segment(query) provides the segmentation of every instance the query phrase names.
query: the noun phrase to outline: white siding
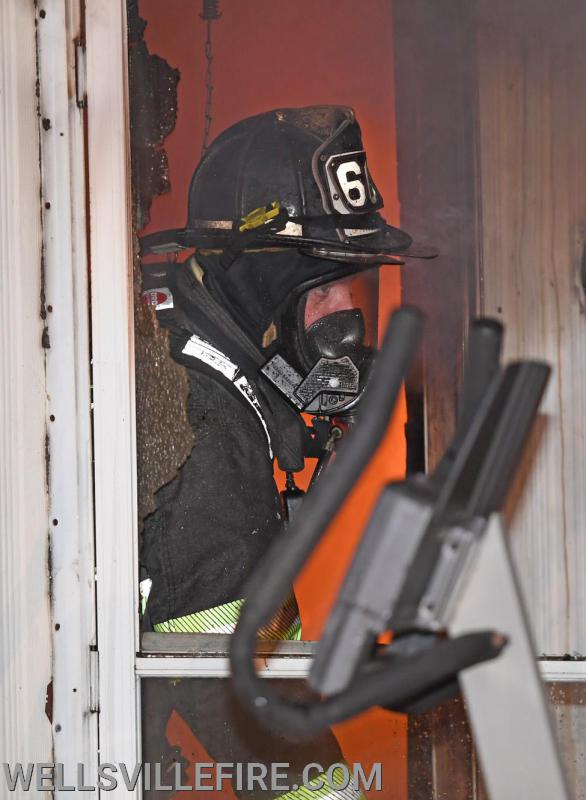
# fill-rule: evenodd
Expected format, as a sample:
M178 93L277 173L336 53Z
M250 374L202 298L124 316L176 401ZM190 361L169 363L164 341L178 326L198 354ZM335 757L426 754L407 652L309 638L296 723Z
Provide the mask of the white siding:
M536 633L539 652L547 655L586 654L586 306L579 271L586 231L586 6L572 2L570 13L563 13L564 3L521 3L517 10L503 0L483 0L478 5L487 12L479 24L479 132L483 238L483 312L500 318L506 323L505 352L507 357L535 357L552 363L553 371L543 406L544 413L527 454L523 479L518 481L510 511L512 515L511 537Z
M51 677L51 624L49 602L47 498L45 461L45 354L41 344L43 325L41 318L41 247L39 150L36 87L35 11L33 3L20 0L4 0L0 4L0 424L0 751L3 762L51 762L51 726L45 712L46 690ZM16 799L29 796L21 791L10 795Z

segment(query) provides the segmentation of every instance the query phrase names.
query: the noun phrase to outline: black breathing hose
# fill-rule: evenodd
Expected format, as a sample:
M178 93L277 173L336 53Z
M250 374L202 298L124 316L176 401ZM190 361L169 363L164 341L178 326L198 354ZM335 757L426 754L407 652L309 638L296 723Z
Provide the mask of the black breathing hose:
M290 729L306 732L312 715L311 707L293 706L280 698L265 681L257 676L253 665L257 631L270 620L288 594L294 580L374 453L386 430L394 409L401 386L419 342L422 328L422 318L418 311L404 307L392 315L372 375L357 413L356 432L341 443L335 462L305 499L294 522L286 535L276 540L249 580L244 593L247 599L231 642L231 657L234 686L241 700L252 709L258 717L270 723L270 719L286 720Z
M342 442L335 463L307 496L286 535L277 539L245 587L246 602L231 642L232 679L237 695L262 724L293 737L311 735L375 705L402 709L419 700L423 694L445 686L460 670L498 656L506 641L490 631L480 631L449 640L441 641L428 651L403 658L376 661L368 665L345 691L313 703L292 702L282 697L272 688L270 680L260 678L255 672L254 661L257 631L271 619L288 594L293 581L374 453L386 430L402 383L414 355L422 329L422 316L414 310L405 308L393 313L371 378L358 411L356 431Z

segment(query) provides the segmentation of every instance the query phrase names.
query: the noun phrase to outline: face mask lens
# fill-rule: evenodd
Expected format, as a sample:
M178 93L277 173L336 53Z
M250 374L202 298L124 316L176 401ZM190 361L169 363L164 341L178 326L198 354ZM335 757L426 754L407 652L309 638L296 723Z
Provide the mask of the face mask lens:
M292 361L288 362L277 353L263 368L264 375L293 401L297 407L313 414L333 417L343 412L351 413L365 387L377 345L378 307L378 267L358 274L347 276L308 289L295 304L297 322L294 342L291 347Z
M358 312L362 315L364 326L364 338L362 343L367 347L376 348L377 344L378 310L378 269L374 268L356 275L350 276L315 287L307 291L303 305L303 327L306 333L311 331L312 327L321 322L320 328L325 326L327 317L335 315L341 318L353 316L348 312ZM343 316L340 312L347 312Z
M378 342L378 313L379 291L379 268L374 268L351 277L351 291L355 309L360 309L364 320L365 334L364 345L377 350Z

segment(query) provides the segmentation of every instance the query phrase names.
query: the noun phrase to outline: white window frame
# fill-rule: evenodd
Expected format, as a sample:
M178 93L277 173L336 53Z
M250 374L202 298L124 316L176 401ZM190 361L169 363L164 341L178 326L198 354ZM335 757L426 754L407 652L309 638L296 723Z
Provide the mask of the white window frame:
M135 674L135 655L139 648L137 588L137 535L135 426L130 189L129 121L128 117L126 7L123 0L104 0L86 5L87 109L91 286L96 563L99 670L99 762L136 764L140 759L138 679ZM111 798L139 796L120 787L107 794Z
M41 193L45 322L45 366L48 493L52 628L53 761L69 765L83 762L87 774L95 774L98 755L97 699L94 694L96 679L96 643L90 389L89 304L87 270L85 158L84 153L84 120L81 98L76 95L76 48L82 25L79 0L64 0L56 3L41 2L36 5ZM79 792L87 799L94 793Z
M40 173L36 86L35 11L33 4L15 0L4 0L0 4L0 244L0 351L0 614L2 622L0 629L0 751L4 763L49 761L52 747L52 727L45 713L46 693L52 674L51 616L47 559L48 506L45 449L46 420L45 353L41 346L43 323L39 313L41 285L42 232L39 205Z
M133 764L140 760L140 677L183 676L227 676L230 668L226 657L162 655L140 656L138 613L135 400L133 329L133 311L129 119L128 105L126 9L125 0L100 0L86 5L89 188L93 369L96 568L98 598L100 745L100 761ZM299 659L279 658L262 660L261 670L266 676L301 677L306 674L309 657ZM541 667L545 680L586 680L586 667L583 662L541 661ZM121 788L108 794L108 798L139 796Z
M88 775L98 760L97 700L91 691L95 685L95 605L89 349L89 314L86 249L84 118L75 93L76 40L81 34L80 0L30 3L6 0L0 4L0 106L3 134L0 138L0 257L4 290L0 301L2 352L0 547L0 609L2 613L0 704L3 712L0 745L4 763L84 763Z

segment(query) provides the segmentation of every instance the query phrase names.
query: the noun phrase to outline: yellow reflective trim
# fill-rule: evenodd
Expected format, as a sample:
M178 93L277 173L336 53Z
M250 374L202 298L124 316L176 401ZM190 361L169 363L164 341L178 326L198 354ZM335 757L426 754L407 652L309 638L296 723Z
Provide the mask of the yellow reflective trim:
M153 625L155 632L229 634L233 633L245 600L241 599L159 623ZM300 640L302 631L298 608L294 595L291 595L271 621L259 631L258 638L266 640Z
M239 231L243 232L260 227L279 215L281 207L279 201L273 201L270 205L258 207L242 217Z
M310 780L307 785L301 786L282 795L278 795L279 800L364 800L364 796L360 789L354 787L351 778L350 782L346 788L336 788L336 782L341 786L345 776L341 767L338 767L333 770L333 781L334 785L330 787L327 777L327 771ZM317 788L320 784L321 782L321 787Z

